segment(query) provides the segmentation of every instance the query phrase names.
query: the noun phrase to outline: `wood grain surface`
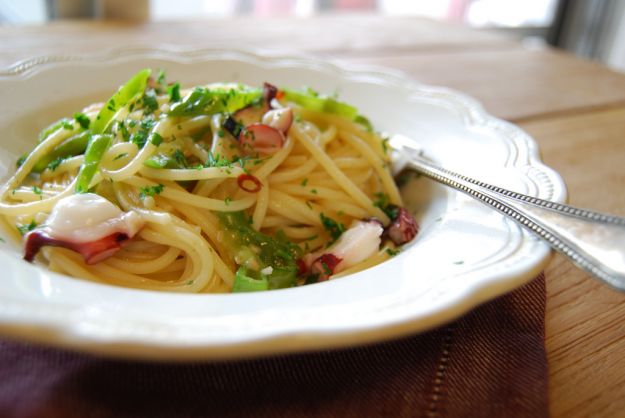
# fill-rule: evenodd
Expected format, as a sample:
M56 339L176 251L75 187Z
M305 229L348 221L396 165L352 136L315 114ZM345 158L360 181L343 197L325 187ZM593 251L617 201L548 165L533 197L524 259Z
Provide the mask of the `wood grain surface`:
M19 60L50 54L82 54L123 45L170 45L188 48L242 45L316 54L322 59L338 59L361 64L381 65L398 69L421 82L448 86L468 93L482 102L490 113L517 123L537 140L546 163L561 173L568 187L571 204L625 216L625 75L614 72L598 64L580 60L564 53L543 48L529 48L496 34L421 19L350 15L299 19L273 19L257 21L245 18L222 21L215 20L164 23L64 22L32 27L0 27L0 66L7 66ZM625 296L609 289L590 278L559 256L555 256L546 271L547 291L546 343L550 370L550 403L552 417L625 417Z

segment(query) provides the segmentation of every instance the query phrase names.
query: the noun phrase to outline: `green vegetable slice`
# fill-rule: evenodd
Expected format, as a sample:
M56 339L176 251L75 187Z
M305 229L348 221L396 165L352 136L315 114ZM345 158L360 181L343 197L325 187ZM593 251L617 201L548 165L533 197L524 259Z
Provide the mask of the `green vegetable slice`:
M247 217L244 212L219 212L218 216L224 229L224 243L233 256L238 255L239 261L247 268L246 275L250 277L256 276L265 278L267 282L267 289L274 289L291 287L295 285L298 268L296 262L301 256L301 249L296 245L290 242L281 234L271 237L255 230L251 226ZM260 271L271 266L271 274L261 275Z
M317 93L309 89L305 91L301 91L285 88L281 90L284 92L284 99L295 103L307 109L320 112L335 114L353 120L358 116L358 111L355 107L343 102L339 101L332 97L318 95Z
M76 193L84 193L88 192L89 186L97 170L103 155L111 144L113 138L112 135L92 135L90 139L85 152L83 164L81 166L78 175L75 189Z
M136 98L144 94L148 79L151 74L151 69L143 69L137 73L132 77L122 86L118 90L105 104L100 111L95 119L91 124L91 131L95 134L100 134L105 132L109 125L111 120L117 111Z
M368 132L373 130L371 123L367 118L359 114L357 108L344 102L340 101L333 97L320 95L310 88L303 90L295 90L287 88L280 89L284 94L284 99L297 104L309 110L320 112L333 114L347 118L363 126Z
M248 270L244 267L240 267L237 271L235 277L232 290L233 293L246 292L264 291L269 289L269 283L266 277L255 278L250 276Z
M84 153L91 135L89 131L84 131L81 133L73 136L67 139L57 146L48 154L42 157L35 165L31 171L35 173L40 173L48 167L51 162L69 157L78 155Z
M241 85L232 88L222 87L208 88L210 87L197 87L181 101L173 105L168 114L172 116L195 116L204 114L225 113L231 113L258 101L262 98L262 90L257 88L251 88Z

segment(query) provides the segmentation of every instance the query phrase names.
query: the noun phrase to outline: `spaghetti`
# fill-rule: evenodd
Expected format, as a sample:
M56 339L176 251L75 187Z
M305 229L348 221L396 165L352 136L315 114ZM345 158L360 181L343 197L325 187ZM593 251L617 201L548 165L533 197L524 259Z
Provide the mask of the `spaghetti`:
M237 84L214 84L181 91L179 83L167 83L163 73L153 78L150 70L139 71L106 102L89 106L70 118L60 120L43 131L35 148L19 160L17 170L0 189L0 216L15 238L24 242L27 260L35 258L53 271L104 283L135 288L181 292L218 292L267 290L317 282L341 274L352 273L384 261L416 234L416 222L402 207L401 197L389 171L390 160L385 142L352 106L308 90L278 89L266 83L261 89ZM141 220L130 229L120 219L130 218ZM392 237L405 233L399 241Z

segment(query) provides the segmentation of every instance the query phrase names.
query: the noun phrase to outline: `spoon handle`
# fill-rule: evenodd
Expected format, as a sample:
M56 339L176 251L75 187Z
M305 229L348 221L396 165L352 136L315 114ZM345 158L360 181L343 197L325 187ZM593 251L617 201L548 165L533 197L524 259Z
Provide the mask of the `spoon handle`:
M621 291L625 291L625 218L599 213L533 197L488 184L443 168L418 155L413 154L406 161L407 166L432 179L470 195L507 216L549 243L556 250L570 259L579 267L600 280Z

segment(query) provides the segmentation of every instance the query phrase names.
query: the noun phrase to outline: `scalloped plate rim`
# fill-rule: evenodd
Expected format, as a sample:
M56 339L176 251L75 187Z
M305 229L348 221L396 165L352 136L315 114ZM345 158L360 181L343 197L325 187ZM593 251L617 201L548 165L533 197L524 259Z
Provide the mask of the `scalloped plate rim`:
M109 338L100 338L92 333L81 331L64 323L47 322L33 316L23 323L11 315L9 305L0 306L0 331L6 335L76 349L114 356L172 360L205 359L218 360L350 346L357 344L370 343L425 331L454 319L485 301L517 288L537 275L547 262L550 251L544 245L538 257L530 263L507 272L504 276L496 272L489 275L487 280L472 284L455 293L448 306L426 316L396 318L396 322L388 322L360 329L348 326L347 330L336 327L308 327L298 330L285 330L221 345L198 342L186 345L177 341L170 344L158 338L151 340L144 335L136 339L115 337ZM412 80L400 71L367 65L348 65L332 60L319 64L317 59L305 54L294 54L281 51L243 49L229 50L207 48L186 50L137 46L131 46L88 55L46 56L18 62L0 72L0 82L16 78L26 78L50 66L69 64L74 62L113 59L138 59L137 53L151 57L155 54L164 55L163 59L196 61L210 58L223 53L271 62L278 60L295 60L301 62L315 62L327 71L337 72L342 75L355 73L368 77L382 77L393 84L400 80L410 85L410 89L444 94L464 104L471 112L471 117L477 117L496 124L500 128L517 131L526 143L530 165L547 173L554 185L555 201L565 201L566 190L560 176L540 161L537 143L516 126L489 115L475 99L448 88L428 86ZM276 346L282 340L291 341L287 346Z

